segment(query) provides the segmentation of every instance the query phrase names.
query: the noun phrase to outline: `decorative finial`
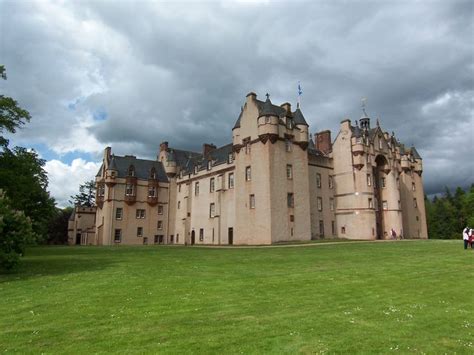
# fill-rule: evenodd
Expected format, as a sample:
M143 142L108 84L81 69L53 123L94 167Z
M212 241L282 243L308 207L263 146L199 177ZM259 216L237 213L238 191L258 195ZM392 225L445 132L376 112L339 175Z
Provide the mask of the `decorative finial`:
M265 94L267 95L265 95L267 99L268 101L270 96L268 93Z
M366 118L367 116L368 118L368 116L365 109L366 109L367 98L365 97L364 96L361 100L361 107L363 112Z
M376 122L377 127L380 127L379 118L378 119L377 117Z

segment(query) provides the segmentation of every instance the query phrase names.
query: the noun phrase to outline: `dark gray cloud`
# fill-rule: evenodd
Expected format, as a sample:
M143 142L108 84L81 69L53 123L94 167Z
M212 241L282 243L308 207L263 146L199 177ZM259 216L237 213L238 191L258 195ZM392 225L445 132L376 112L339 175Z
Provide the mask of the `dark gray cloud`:
M198 149L204 141L223 145L231 140L231 130L247 92L255 91L262 97L268 91L274 103L295 102L297 81L301 80L304 90L302 108L313 132L329 128L336 134L340 121L345 118L359 119L361 97L368 97L368 110L374 121L378 116L384 130L395 131L398 138L408 145L414 144L424 159L426 192L431 194L442 191L444 186L467 186L474 181L473 142L474 52L472 42L474 10L472 1L377 2L373 1L277 2L138 2L81 1L68 3L0 1L1 25L1 62L6 64L9 77L2 89L19 100L33 115L32 123L13 139L19 143L42 143L58 153L87 152L100 156L100 150L109 143L118 154L130 153L146 157L154 157L161 140L168 140L175 147ZM106 120L94 120L94 113L106 112Z

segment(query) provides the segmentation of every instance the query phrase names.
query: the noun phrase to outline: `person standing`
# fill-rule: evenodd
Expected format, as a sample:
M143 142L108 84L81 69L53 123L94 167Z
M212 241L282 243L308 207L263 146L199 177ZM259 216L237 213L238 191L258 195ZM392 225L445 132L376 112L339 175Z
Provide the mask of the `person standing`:
M467 226L463 231L463 237L464 245L464 249L467 249L469 242L469 238L470 230Z

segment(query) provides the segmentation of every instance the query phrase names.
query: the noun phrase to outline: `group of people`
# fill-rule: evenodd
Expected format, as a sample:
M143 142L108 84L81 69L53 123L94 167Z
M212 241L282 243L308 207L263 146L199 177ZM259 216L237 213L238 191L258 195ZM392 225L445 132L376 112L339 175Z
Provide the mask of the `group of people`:
M472 228L466 227L465 229L464 227L463 233L464 249L467 249L469 245L472 248L474 248L474 231Z

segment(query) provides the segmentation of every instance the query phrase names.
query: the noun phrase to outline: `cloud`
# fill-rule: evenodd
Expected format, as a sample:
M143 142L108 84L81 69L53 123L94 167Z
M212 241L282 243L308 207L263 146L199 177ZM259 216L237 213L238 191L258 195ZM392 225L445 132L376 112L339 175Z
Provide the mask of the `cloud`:
M74 159L70 165L64 163L58 160L51 160L46 162L45 169L47 171L49 179L49 190L51 194L56 199L58 207L64 207L69 206L70 196L77 194L79 191L79 186L85 182L94 179L100 167L101 163L87 162L82 159Z
M474 5L473 1L433 2L375 2L371 1L295 2L242 1L238 2L160 2L143 1L139 3L100 1L62 2L42 1L32 2L4 1L0 3L2 53L9 78L4 84L6 93L14 97L33 114L32 122L13 138L18 145L42 144L58 154L86 152L99 158L103 147L110 144L116 154L131 154L148 158L155 157L160 141L167 140L172 146L197 150L204 141L223 145L231 141L231 130L247 92L256 91L261 98L268 91L274 103L296 102L296 84L301 80L303 88L302 108L312 132L330 128L336 136L340 120L347 118L359 119L361 97L368 97L368 112L373 119L379 118L383 129L394 132L403 143L415 145L424 159L424 177L427 193L443 191L444 186L468 185L474 180L473 145L464 143L466 135L474 138L473 112L474 64L472 41Z

